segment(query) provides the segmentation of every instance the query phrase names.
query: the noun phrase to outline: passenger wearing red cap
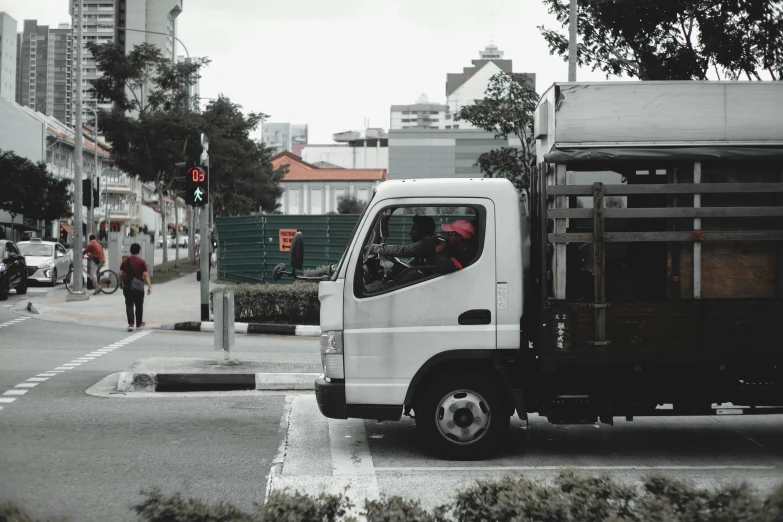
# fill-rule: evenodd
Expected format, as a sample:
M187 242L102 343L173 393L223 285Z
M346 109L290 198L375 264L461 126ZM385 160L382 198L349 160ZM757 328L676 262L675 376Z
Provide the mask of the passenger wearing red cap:
M475 241L474 241L476 233L474 225L468 221L464 220L455 220L454 223L441 225L441 229L447 233L445 243L440 244L436 249L437 254L436 259L437 272L442 273L451 273L462 269L469 265L474 259L476 255Z

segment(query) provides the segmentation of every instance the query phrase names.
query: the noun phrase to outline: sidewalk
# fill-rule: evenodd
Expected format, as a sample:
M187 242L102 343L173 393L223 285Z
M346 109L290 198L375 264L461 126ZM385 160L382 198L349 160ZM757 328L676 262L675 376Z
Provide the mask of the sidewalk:
M14 311L20 311L31 301L40 311L36 318L49 321L89 325L126 325L125 306L124 298L121 288L111 295L103 294L93 295L91 290L87 291L90 300L65 302L67 291L63 285L59 285L43 296L33 296L28 300L14 307ZM200 320L201 309L200 284L196 279L196 274L192 273L159 285L153 285L151 296L145 294L143 318L149 328L157 328L166 324ZM210 290L223 287L210 280ZM214 269L212 275L217 276Z

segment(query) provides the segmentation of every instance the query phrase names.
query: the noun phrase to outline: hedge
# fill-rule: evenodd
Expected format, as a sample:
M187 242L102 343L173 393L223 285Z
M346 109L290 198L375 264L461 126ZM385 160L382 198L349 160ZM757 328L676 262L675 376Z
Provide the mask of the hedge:
M725 487L714 490L699 489L684 481L656 476L647 477L640 488L622 484L605 475L599 476L562 472L550 486L520 475L494 480L480 480L465 490L458 492L452 503L429 510L416 501L396 496L363 502L363 513L369 522L444 522L448 520L465 521L592 522L606 521L621 522L726 522L731 521L770 522L783 520L783 486L779 486L772 494L764 497L745 484ZM265 503L256 507L253 513L247 513L228 503L207 504L195 499L187 499L178 494L165 497L159 490L141 491L145 498L135 509L141 522L267 522L284 520L322 522L356 520L354 506L349 494L311 496L296 492L278 491L270 493ZM35 520L13 504L2 504L0 508L0 521L31 521Z
M292 284L276 285L259 284L255 285L243 284L226 286L225 290L233 290L235 294L235 322L279 324L320 325L320 303L318 299L318 286L316 282L297 281ZM305 270L303 274L308 277L320 277L329 274L330 267L326 265L313 269ZM213 309L212 294L223 289L210 291L210 309Z
M227 286L224 290L233 290L235 297L235 322L283 324L310 325L318 325L320 321L320 303L318 299L318 284L297 282L289 285L244 284ZM212 295L216 290L212 290L210 294L210 307L212 308Z

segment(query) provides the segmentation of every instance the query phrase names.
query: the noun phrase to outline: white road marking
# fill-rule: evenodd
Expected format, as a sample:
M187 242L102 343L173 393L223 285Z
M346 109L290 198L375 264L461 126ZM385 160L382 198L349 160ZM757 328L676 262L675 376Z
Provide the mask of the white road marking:
M35 387L60 373L73 369L98 357L110 352L116 348L124 346L142 338L152 332L144 332L128 337L121 341L101 349L91 352L68 363L65 363L52 370L39 374L35 377L30 378L25 382L15 385L14 389L8 390L3 393L4 396L20 396L25 394L31 389ZM0 325L0 327L7 326L21 322L30 318L25 316ZM10 403L16 400L16 397L0 397L0 403Z
M375 468L377 472L392 472L396 473L411 472L497 472L520 471L553 471L571 469L590 471L709 471L732 470L774 470L777 466L729 466L698 466L676 465L646 466L640 465L616 466L587 465L583 466L466 466L444 467L387 467Z

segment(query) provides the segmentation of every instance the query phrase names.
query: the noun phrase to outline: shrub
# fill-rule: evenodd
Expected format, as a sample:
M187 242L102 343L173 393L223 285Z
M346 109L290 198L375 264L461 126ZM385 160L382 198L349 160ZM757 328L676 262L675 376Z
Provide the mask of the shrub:
M751 522L770 522L783 520L783 486L764 499L745 484L712 490L698 489L682 481L660 477L648 477L640 488L621 484L606 476L580 475L564 471L549 485L520 476L508 476L499 480L482 480L456 495L454 502L428 511L417 501L396 496L362 502L368 522L443 522L450 520L469 522L480 520L541 522L658 522L726 522L740 520ZM266 502L249 514L223 501L210 505L196 499L187 499L178 494L166 497L157 489L141 492L147 498L135 508L140 520L147 522L270 522L274 521L345 522L356 520L352 502L345 493L336 495L323 494L317 496L280 491L270 493ZM36 520L14 505L0 503L0 522L32 522Z
M287 324L318 325L320 321L320 303L318 299L318 284L298 282L288 285L233 285L225 288L234 291L235 298L235 321L240 322ZM212 307L212 298L213 290L210 295L210 306Z

